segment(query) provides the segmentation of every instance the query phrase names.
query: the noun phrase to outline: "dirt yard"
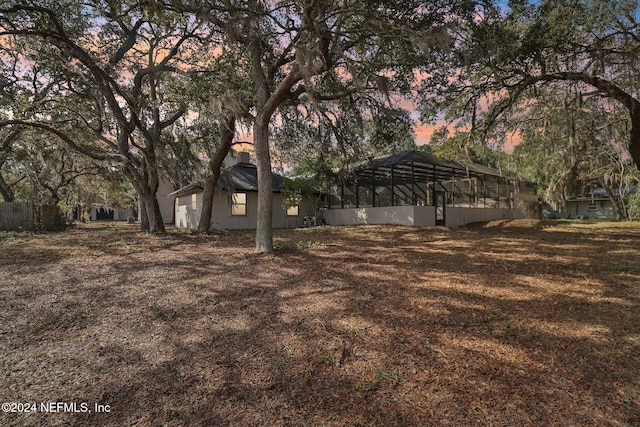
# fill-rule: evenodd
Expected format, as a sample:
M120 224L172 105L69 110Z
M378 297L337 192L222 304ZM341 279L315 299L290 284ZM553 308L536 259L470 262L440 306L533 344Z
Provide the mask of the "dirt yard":
M276 231L276 252L269 255L254 254L252 232L228 232L207 236L186 234L146 235L125 224L84 226L59 233L28 235L0 233L0 402L15 402L0 413L0 425L147 426L411 426L640 425L640 224L594 224L538 222L511 222L457 229L378 226L334 227Z

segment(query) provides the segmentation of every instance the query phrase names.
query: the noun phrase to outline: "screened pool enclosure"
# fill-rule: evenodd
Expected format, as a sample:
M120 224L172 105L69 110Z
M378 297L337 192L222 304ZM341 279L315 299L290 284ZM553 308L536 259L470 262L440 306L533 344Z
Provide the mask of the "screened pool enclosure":
M340 183L334 186L329 195L325 217L330 224L391 223L410 225L443 225L456 226L471 222L498 219L510 219L524 217L525 213L519 211L518 206L524 199L530 202L537 201L535 184L524 181L518 182L502 175L500 171L480 165L441 159L422 151L405 151L358 166Z

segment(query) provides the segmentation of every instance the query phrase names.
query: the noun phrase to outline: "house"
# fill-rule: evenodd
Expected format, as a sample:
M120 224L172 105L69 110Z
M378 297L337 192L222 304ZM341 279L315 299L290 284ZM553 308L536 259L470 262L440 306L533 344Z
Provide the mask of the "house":
M257 195L258 185L256 165L249 163L247 153L240 153L236 163L227 167L222 171L214 197L211 224L212 228L227 229L255 229L257 225ZM297 204L285 207L287 199L287 194L283 193L285 180L283 176L273 173L273 228L291 228L305 226L305 217L314 217L317 203L317 197L303 197L297 200ZM175 227L180 228L197 228L199 223L203 200L204 188L201 183L194 183L168 194L168 197L175 197L174 209L175 217Z
M455 227L470 223L506 219L540 217L540 204L536 195L536 186L533 182L515 180L505 176L498 170L481 165L441 159L425 152L411 150L374 160L355 167L345 179L334 186L329 196L327 209L323 212L324 220L331 225L374 224L396 224L414 226L430 226L441 225Z
M591 219L614 220L618 219L614 206L611 200L608 196L604 188L595 188L581 195L572 196L566 201L565 206L556 210L546 205L543 213L545 218L554 219ZM635 186L630 188L612 189L613 196L618 200L629 196L636 192Z
M139 200L137 210L133 208L120 209L111 207L104 203L91 207L90 221L126 221L130 217L135 218L140 222L140 217L141 209ZM161 176L159 180L159 185L156 192L156 196L164 224L171 224L173 221L173 198L168 198L168 194L176 190L168 180ZM75 209L73 215L73 219L78 219L77 209Z
M91 207L91 221L126 221L130 217L136 218L135 210L132 208L123 209L104 207ZM74 219L76 219L77 213L74 213Z

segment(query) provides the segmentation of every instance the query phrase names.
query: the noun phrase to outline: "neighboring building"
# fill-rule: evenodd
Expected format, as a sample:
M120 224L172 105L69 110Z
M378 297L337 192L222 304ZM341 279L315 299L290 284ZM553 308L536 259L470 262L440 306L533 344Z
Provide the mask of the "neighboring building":
M256 165L249 163L245 153L240 153L239 162L223 170L214 197L211 226L220 229L255 229L257 225L257 194L258 186ZM283 207L286 195L282 193L284 178L274 172L273 177L273 228L287 228L300 227L305 224L305 217L315 217L316 197L303 197L298 204L287 209ZM189 185L169 194L168 197L175 197L174 207L175 219L175 227L180 228L198 228L203 201L204 187L198 183Z
M427 226L442 225L455 227L470 223L504 219L540 217L541 211L534 183L510 180L497 170L480 165L440 159L428 153L413 150L402 152L383 158L374 160L355 168L344 181L333 188L329 197L327 209L323 213L325 222L332 225L373 224L397 224L415 226Z
M555 210L546 205L543 213L545 218L554 219L591 219L614 220L618 219L614 206L606 192L603 188L598 188L590 191L583 195L570 197L566 202L565 206ZM612 191L615 198L628 197L636 192L636 187L620 189L613 189Z
M97 208L92 206L91 211L91 221L107 221L111 220L116 221L126 221L130 217L136 217L136 214L133 208L123 209L114 209L102 207ZM74 219L77 219L77 213L74 212Z
M138 207L137 212L134 208L120 209L112 208L104 205L91 208L91 212L90 221L126 221L130 216L140 221L140 202L138 202ZM160 177L158 190L156 192L156 196L164 224L171 224L173 221L173 198L168 198L168 194L176 190L169 181L162 177ZM77 219L77 210L74 210L73 219Z

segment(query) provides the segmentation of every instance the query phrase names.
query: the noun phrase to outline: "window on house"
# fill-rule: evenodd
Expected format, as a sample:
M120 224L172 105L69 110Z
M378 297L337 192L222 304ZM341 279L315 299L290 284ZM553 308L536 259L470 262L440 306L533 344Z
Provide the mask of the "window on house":
M595 211L599 208L597 208L597 203L595 202L589 202L587 206L587 210L590 211Z
M191 197L191 209L193 210L197 210L197 196L196 194L192 194Z
M243 216L247 215L247 193L236 193L232 194L231 207L231 212L232 216Z
M302 200L301 194L294 192L288 192L283 192L283 203L282 205L286 213L286 216L299 216L299 206Z

